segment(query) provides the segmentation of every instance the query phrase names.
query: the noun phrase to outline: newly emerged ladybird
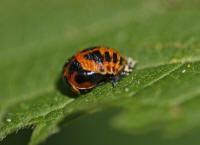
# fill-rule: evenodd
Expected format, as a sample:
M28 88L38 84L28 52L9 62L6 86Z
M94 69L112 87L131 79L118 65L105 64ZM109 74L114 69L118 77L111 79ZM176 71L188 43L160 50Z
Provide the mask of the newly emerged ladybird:
M113 85L118 81L122 78L121 77L132 71L133 68L135 64L135 62L130 59L130 58L126 60L119 52L111 48L101 46L99 47L93 47L85 49L77 53L70 59L68 61L64 66L63 71L63 78L65 82L71 86L71 90L75 93L79 95L81 90L86 91L91 89L106 82L111 81Z

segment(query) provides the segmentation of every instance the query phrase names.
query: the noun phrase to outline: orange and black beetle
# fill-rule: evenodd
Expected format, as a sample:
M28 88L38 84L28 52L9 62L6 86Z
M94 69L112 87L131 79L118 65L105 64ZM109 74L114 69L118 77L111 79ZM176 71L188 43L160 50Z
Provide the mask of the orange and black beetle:
M77 53L70 59L68 61L64 66L63 71L63 77L64 81L70 85L71 89L74 93L79 94L81 90L86 90L86 91L91 89L106 82L111 81L113 85L118 81L119 81L122 76L128 72L131 72L132 68L133 68L135 63L131 61L128 63L126 59L122 56L121 56L119 52L113 49L100 46L102 47L93 47L85 49Z

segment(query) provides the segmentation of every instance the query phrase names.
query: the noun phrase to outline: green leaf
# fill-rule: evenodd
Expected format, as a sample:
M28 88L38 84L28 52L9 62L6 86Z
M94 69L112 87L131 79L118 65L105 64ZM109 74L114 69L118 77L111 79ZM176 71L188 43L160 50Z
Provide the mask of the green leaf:
M112 125L123 130L133 133L148 131L158 129L162 129L163 133L168 136L173 136L174 134L188 132L197 127L200 120L198 109L199 98L200 92L198 84L200 83L199 77L200 65L199 61L196 62L183 64L179 65L170 71L157 80L153 85L149 85L141 91L138 92L133 95L135 97L132 99L125 99L119 103L126 108L118 116L114 117Z
M142 1L138 0L126 0L122 2L121 0L109 0L95 1L89 0L83 1L66 1L62 0L54 1L27 1L23 0L17 1L14 0L12 6L8 1L2 0L0 7L0 61L1 65L0 72L0 80L1 84L0 91L1 100L0 105L0 138L4 138L9 134L28 126L32 126L34 129L29 145L36 145L43 141L50 135L57 132L64 127L79 118L96 112L111 106L122 108L122 111L111 120L111 126L130 133L139 133L152 130L159 129L165 134L182 133L198 126L200 121L198 103L200 77L200 43L199 39L200 25L200 12L199 14L200 2L193 0L189 2L187 1L171 0L164 2L157 0ZM114 87L109 83L94 89L89 93L80 96L76 99L63 84L61 78L62 67L68 58L81 49L96 45L103 45L113 47L126 56L129 56L138 61L137 67L134 72L124 78Z

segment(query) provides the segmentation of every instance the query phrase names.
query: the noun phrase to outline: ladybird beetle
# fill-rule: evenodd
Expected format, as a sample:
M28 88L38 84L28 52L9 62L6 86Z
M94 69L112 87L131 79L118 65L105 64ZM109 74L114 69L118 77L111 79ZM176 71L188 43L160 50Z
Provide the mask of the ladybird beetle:
M91 89L106 82L111 81L113 85L118 81L122 78L121 77L131 72L135 64L135 62L130 59L130 58L126 60L119 52L111 48L101 46L99 47L93 47L82 50L77 53L70 59L68 61L64 66L63 71L63 80L68 84L71 86L71 90L75 93L79 95L81 90L82 91L86 91Z

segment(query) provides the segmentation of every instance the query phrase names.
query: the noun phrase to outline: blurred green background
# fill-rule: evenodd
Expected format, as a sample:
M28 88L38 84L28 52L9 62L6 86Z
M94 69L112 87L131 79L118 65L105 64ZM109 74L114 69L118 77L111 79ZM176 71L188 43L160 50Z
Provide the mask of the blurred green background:
M137 60L139 69L175 62L179 59L186 59L199 60L200 52L200 1L198 0L92 0L32 0L0 0L0 84L1 82L0 95L1 99L0 106L0 129L7 125L4 120L5 116L19 117L19 121L15 124L25 124L25 122L21 122L20 109L25 111L25 116L34 114L32 119L36 118L35 112L44 113L41 110L47 108L47 112L51 112L48 102L55 101L54 109L63 103L67 97L59 94L55 86L59 74L65 61L76 52L83 48L91 46L102 45L113 47L120 51L123 55L130 56ZM117 129L113 127L112 117L119 113L120 108L110 108L92 115L74 121L58 133L50 137L47 141L41 144L48 145L61 145L65 144L76 145L108 145L112 144L119 145L127 145L132 144L143 145L147 144L152 145L198 145L200 141L198 134L200 130L197 126L179 136L169 137L164 136L162 132L155 129L148 132L136 134L130 134L123 130ZM13 128L14 133L5 138L0 144L13 145L11 144L20 145L27 144L30 139L32 131L32 126L19 129ZM191 92L197 92L195 95L199 96L198 87L199 80L194 78L199 76L199 62L198 62L196 74L187 80L196 80L194 87L187 89ZM38 104L35 108L32 102L45 105L38 111L36 107L41 108ZM198 112L198 107L196 107L196 113L199 119ZM119 94L113 93L109 98ZM190 125L194 123L185 121ZM13 125L7 126L12 129ZM190 86L189 82L185 87ZM130 90L134 90L130 85ZM25 104L20 104L23 100ZM181 90L185 90L184 86ZM50 96L57 96L54 98Z

